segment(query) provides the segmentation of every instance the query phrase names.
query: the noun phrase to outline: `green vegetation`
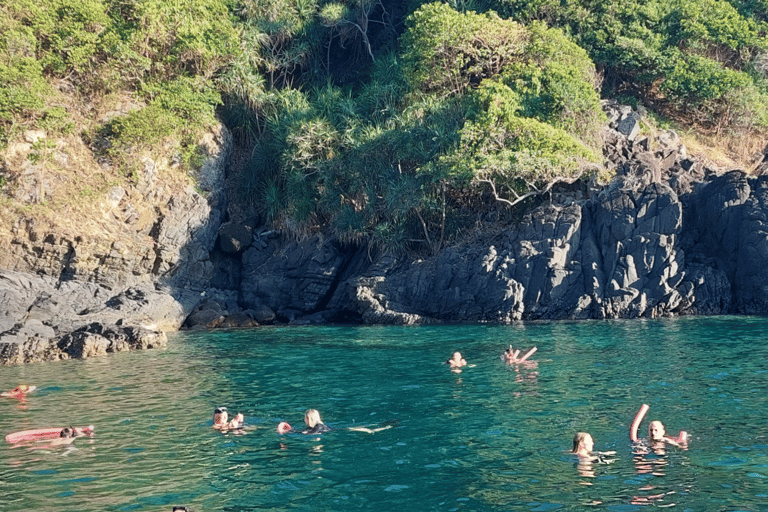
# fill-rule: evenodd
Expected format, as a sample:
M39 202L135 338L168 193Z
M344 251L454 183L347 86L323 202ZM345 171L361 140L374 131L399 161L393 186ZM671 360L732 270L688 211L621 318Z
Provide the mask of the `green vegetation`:
M160 139L171 137L181 142L214 122L215 106L222 102L212 78L219 69L233 58L240 42L227 5L215 0L203 1L177 0L168 1L140 0L112 3L99 0L44 0L33 4L19 0L8 0L0 10L0 26L5 37L0 42L1 53L0 78L4 86L0 95L0 143L7 144L22 130L34 127L57 131L68 124L62 121L67 115L60 105L62 94L52 86L60 83L73 88L88 101L118 91L132 93L142 107L103 126L102 132L111 142L110 156L120 166L132 166L131 156L142 151L151 152Z
M501 13L524 23L541 20L564 29L589 55L604 75L604 95L630 94L662 113L707 127L743 131L760 136L766 132L765 118L768 113L768 87L766 83L765 55L768 50L768 5L765 1L687 0L631 0L617 4L587 0L548 1L518 0L501 0L491 3ZM743 102L747 96L756 102Z
M433 251L476 225L480 210L509 209L561 180L575 180L600 168L600 127L606 122L600 108L600 95L622 97L651 109L656 117L754 138L768 134L768 5L767 1L683 0L632 0L619 4L581 0L477 0L436 2L381 0L43 0L36 3L8 0L0 9L0 148L20 139L25 130L44 129L53 134L81 132L92 148L130 178L142 156L170 149L186 169L200 164L199 134L221 118L250 157L240 173L241 198L272 224L303 235L320 229L344 242L368 243L373 249ZM88 118L91 106L114 98L132 98L119 114L92 120L88 126L75 126L75 118Z

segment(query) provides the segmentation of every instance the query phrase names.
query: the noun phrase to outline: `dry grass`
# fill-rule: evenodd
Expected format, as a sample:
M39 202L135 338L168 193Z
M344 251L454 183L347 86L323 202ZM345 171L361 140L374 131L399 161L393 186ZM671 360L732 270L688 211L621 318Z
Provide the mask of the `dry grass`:
M67 135L49 136L43 149L37 150L29 142L22 139L10 144L0 155L9 181L22 179L25 174L35 176L39 183L45 183L38 188L48 190L44 201L34 204L25 203L6 196L0 196L0 244L12 241L22 219L26 225L34 224L34 230L39 233L53 233L75 239L107 240L134 236L137 230L145 227L148 211L154 219L156 208L162 208L172 193L191 184L190 178L181 170L158 165L156 185L147 199L134 187L136 179L109 165L99 162L91 147L86 144L81 134L91 132L108 119L139 106L129 95L109 95L85 103L73 95L63 94L56 99L67 109L76 127ZM142 215L138 225L127 226L107 200L107 195L114 186L121 186L126 192L125 199Z
M710 168L721 171L740 170L751 173L763 156L762 152L768 142L768 133L749 132L745 133L736 133L724 130L719 131L705 126L684 124L678 121L665 121L664 124L676 132L685 146L688 154L703 161ZM662 129L657 123L652 116L645 116L643 120L643 128L646 135L653 140Z
M731 134L718 134L697 133L681 137L690 154L699 155L713 162L719 167L725 170L742 170L748 172L752 172L762 157L762 152L768 141L766 134Z

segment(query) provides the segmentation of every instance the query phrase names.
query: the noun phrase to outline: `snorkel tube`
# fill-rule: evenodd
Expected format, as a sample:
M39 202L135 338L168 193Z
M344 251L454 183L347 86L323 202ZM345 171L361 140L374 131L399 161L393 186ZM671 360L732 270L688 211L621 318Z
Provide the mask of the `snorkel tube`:
M637 432L640 424L645 416L650 407L646 404L643 404L637 414L634 420L630 430L630 437L633 442L638 442Z

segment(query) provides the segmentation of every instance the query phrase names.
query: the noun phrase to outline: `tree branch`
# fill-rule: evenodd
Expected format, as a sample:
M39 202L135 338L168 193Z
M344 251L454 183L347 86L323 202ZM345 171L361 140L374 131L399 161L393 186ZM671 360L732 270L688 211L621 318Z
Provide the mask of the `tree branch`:
M426 239L429 246L432 247L432 243L428 233L428 230L425 222L423 218L418 209L414 208L414 210L416 214L422 225L423 230L425 234Z
M553 186L560 182L573 183L577 178L570 180L561 176L557 176L548 182L546 186L541 190L537 189L531 185L534 190L522 195L517 194L513 189L512 192L515 196L514 201L511 201L498 195L495 185L490 179L484 179L478 180L478 182L489 184L495 199L511 207L523 201L527 198L547 193L551 190Z

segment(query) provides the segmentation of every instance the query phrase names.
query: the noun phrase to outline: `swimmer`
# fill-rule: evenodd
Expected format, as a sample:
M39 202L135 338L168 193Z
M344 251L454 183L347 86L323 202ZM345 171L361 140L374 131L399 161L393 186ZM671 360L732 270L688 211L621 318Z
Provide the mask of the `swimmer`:
M669 444L676 447L687 447L688 439L688 433L682 430L676 438L667 437L664 425L661 421L656 420L649 423L648 436L648 442L655 444ZM631 427L630 434L631 440L636 443L640 441L637 436L637 431L649 408L648 404L643 404L637 414Z
M82 428L74 427L66 427L61 430L58 437L51 440L49 444L52 446L58 445L69 444L73 443L75 438L81 436L86 435L92 432L92 429L86 428Z
M8 392L0 393L0 396L8 397L12 398L16 398L20 400L24 400L27 394L35 391L38 387L22 384L12 390Z
M512 364L517 362L517 357L519 354L520 350L515 350L511 345L501 354L501 359L508 364Z
M293 427L287 422L283 421L282 421L278 424L277 428L277 432L282 435L283 434L289 433L294 431Z
M507 364L520 364L526 362L530 356L534 354L537 350L537 346L532 348L521 357L518 357L522 350L514 350L511 344L508 349L505 350L501 357Z
M573 448L572 453L576 455L580 458L585 458L592 459L592 452L594 447L594 443L591 435L585 432L579 432L574 436L573 443Z
M457 369L462 367L467 366L467 362L462 356L460 352L457 351L453 353L452 358L447 360L446 363L453 369Z
M244 416L240 413L237 414L235 418L228 422L228 412L226 407L217 407L214 412L213 421L213 428L220 430L238 429L242 427L244 422Z
M331 429L322 422L319 412L315 409L308 409L305 414L304 421L308 428L301 433L308 434L317 434L327 432Z
M580 460L595 461L595 462L608 463L613 462L603 458L603 456L610 455L614 455L616 451L602 452L594 452L594 442L592 437L589 433L583 432L578 432L573 439L573 448L571 453L579 457Z

